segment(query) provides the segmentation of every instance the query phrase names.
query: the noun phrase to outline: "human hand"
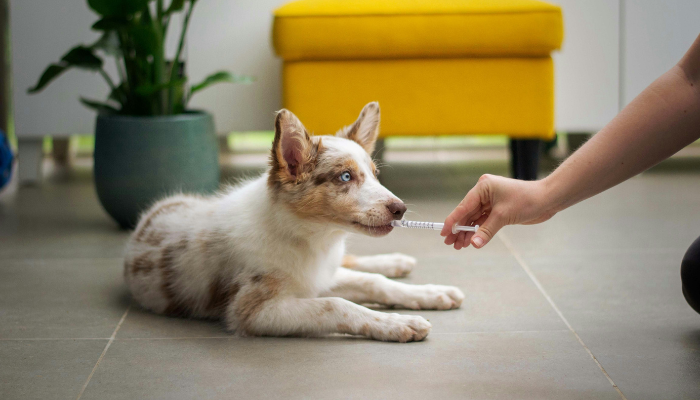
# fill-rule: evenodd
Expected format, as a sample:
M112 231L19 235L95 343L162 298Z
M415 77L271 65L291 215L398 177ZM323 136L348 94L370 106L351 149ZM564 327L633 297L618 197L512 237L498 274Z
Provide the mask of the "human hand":
M445 244L452 245L458 250L473 244L475 248L480 248L487 244L503 226L515 224L534 224L546 221L555 214L551 196L545 194L546 186L544 181L524 181L489 175L483 175L475 186L471 189L460 203L446 219L441 235L446 237ZM475 232L460 232L453 234L450 229L456 222L460 225L479 225L479 230Z

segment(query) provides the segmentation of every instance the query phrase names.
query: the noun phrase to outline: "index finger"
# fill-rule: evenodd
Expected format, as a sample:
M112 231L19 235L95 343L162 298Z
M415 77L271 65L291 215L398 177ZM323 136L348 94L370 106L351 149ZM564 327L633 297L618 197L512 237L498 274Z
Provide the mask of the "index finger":
M471 218L478 213L480 216L481 206L481 197L479 192L481 183L477 183L477 185L470 190L464 198L452 212L448 216L445 221L443 228L441 232L441 236L446 236L452 233L451 229L454 224L466 217Z

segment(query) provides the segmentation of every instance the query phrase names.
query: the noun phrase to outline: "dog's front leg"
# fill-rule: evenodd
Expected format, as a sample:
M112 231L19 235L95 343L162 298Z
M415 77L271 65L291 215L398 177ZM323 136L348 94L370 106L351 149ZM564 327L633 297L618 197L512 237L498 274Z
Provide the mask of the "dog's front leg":
M346 268L358 271L381 274L390 278L394 278L405 277L412 271L416 264L416 258L400 253L392 253L390 254L384 254L368 256L358 256L347 254L342 258L342 266Z
M457 288L452 286L432 285L411 285L391 280L382 275L378 274L355 271L340 267L337 271L335 277L335 287L324 295L341 297L356 303L376 303L389 306L396 306L409 309L434 309L441 310L458 308L464 299L463 293Z
M289 297L273 298L249 307L244 303L249 300L244 293L240 299L232 304L227 311L226 322L229 328L242 334L268 336L315 336L333 333L341 333L365 336L376 340L406 342L423 340L431 330L431 324L420 316L402 315L375 311L340 298L318 298L304 299Z

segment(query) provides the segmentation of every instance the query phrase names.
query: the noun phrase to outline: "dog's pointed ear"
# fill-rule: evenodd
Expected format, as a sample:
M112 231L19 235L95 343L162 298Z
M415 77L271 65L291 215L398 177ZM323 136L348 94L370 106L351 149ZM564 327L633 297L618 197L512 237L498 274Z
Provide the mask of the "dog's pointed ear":
M284 171L294 180L298 178L305 165L310 162L310 156L313 145L310 136L298 118L291 112L283 108L277 113L275 125L275 136L273 144L271 159L273 168Z
M339 131L336 135L337 136L352 140L360 144L370 155L374 151L379 132L380 110L378 102L369 102L362 110L357 120L352 125L345 127Z

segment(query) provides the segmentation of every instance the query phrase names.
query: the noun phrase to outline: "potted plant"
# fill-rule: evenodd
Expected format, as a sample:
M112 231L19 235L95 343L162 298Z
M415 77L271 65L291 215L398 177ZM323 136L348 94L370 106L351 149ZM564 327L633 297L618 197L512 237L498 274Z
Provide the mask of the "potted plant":
M188 26L196 0L171 0L168 5L162 0L87 0L88 6L101 17L91 28L101 33L100 39L90 45L78 45L69 51L56 63L49 65L29 93L39 92L65 71L74 68L95 72L103 76L110 89L110 94L105 101L81 98L84 105L98 112L95 135L94 172L97 194L105 210L123 227L133 227L140 212L154 201L167 194L177 192L211 192L217 189L219 180L218 147L211 114L187 109L188 101L200 90L219 82L248 83L252 81L250 77L234 75L224 71L214 73L199 83L189 86L184 63L181 57ZM165 39L170 27L171 17L176 13L183 13L178 46L173 59L166 59ZM115 58L118 79L114 80L104 69L104 56Z

